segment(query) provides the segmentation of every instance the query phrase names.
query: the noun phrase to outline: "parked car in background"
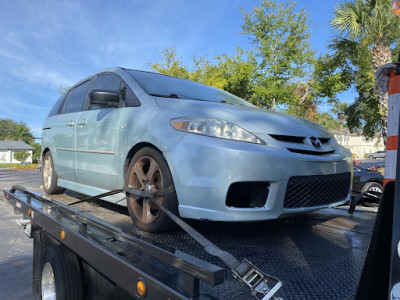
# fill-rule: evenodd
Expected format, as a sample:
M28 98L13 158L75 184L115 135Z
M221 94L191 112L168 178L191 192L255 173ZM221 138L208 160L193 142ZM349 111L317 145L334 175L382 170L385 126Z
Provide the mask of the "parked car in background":
M383 182L384 178L380 172L375 171L362 168L358 166L354 166L353 181L353 185L352 190L353 194L358 194L364 192L366 192L365 196L363 198L363 202L366 204L371 203L375 203L375 204L380 202L380 197L383 192ZM371 191L376 193L367 193Z
M386 151L384 150L380 150L382 151L378 151L374 153L369 154L368 157L368 158L373 159L381 158L385 159L386 155Z
M321 126L310 121L281 113L260 109L242 99L219 89L186 80L154 73L118 68L113 68L93 75L76 84L56 102L45 121L43 129L43 176L44 188L47 193L60 193L66 188L92 196L127 186L153 193L161 189L172 187L173 193L158 197L157 201L183 218L201 219L221 221L252 221L273 219L320 209L345 203L350 198L352 161L351 153L337 143L330 133ZM128 195L126 202L118 202L127 206L132 219L139 228L148 231L161 231L170 228L172 222L156 206L147 200Z

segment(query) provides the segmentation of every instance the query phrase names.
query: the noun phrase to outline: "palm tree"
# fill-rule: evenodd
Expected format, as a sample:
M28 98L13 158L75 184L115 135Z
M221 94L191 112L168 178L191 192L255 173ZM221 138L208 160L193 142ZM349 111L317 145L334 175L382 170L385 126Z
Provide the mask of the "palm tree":
M23 141L29 144L31 144L34 140L32 135L29 130L25 125L19 124L20 125L15 125L11 132L10 131L9 138L12 140Z
M380 66L392 62L392 51L390 46L400 38L400 24L396 16L392 11L391 0L354 0L341 3L336 7L331 24L340 36L334 41L331 47L335 49L338 55L344 55L351 59L357 57L360 53L358 50L365 47L369 50L372 70L375 73ZM386 143L387 113L387 96L383 96L379 93L379 89L375 84L381 112L381 127L384 140Z

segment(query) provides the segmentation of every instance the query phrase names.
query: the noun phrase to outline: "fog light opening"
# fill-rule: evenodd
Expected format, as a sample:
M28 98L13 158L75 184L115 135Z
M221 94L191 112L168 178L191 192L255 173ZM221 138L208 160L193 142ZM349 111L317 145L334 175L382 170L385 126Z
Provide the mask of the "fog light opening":
M228 207L239 208L261 208L265 206L268 197L270 185L269 182L237 182L232 184L229 188L226 200L226 204Z

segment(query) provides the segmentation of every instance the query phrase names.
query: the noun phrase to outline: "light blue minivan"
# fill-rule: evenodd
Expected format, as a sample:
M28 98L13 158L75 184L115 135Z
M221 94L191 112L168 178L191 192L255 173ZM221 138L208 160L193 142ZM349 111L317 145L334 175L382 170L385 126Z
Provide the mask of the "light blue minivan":
M43 181L45 191L50 194L63 192L65 188L92 196L127 186L153 192L168 187L173 187L173 193L157 198L158 202L183 218L201 219L221 221L252 221L272 219L342 204L350 198L352 166L351 153L339 145L329 132L319 125L307 120L280 113L257 108L242 99L218 89L186 80L154 73L120 68L111 68L82 80L58 99L45 121L43 129ZM118 196L104 199L118 204L127 206L132 219L139 228L148 231L162 231L171 228L171 221L155 206L142 198Z

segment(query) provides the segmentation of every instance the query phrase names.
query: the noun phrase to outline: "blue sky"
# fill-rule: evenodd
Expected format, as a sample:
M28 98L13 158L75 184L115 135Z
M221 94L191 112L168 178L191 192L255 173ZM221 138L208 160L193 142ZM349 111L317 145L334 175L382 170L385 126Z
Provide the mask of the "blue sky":
M36 137L40 137L43 122L51 106L59 96L57 92L60 87L70 86L84 77L111 66L119 66L147 70L147 63L159 61L160 54L165 47L175 46L178 53L187 65L191 64L193 56L207 56L211 59L216 55L224 53L232 54L237 44L245 48L249 41L241 33L242 15L240 8L249 11L261 1L245 0L189 0L73 1L37 1L0 0L0 118L9 118L27 123ZM312 21L312 48L319 53L328 52L327 46L333 33L328 25L332 12L338 1L330 0L298 0L298 7L306 7ZM351 102L354 94L348 91L340 97L342 101Z

